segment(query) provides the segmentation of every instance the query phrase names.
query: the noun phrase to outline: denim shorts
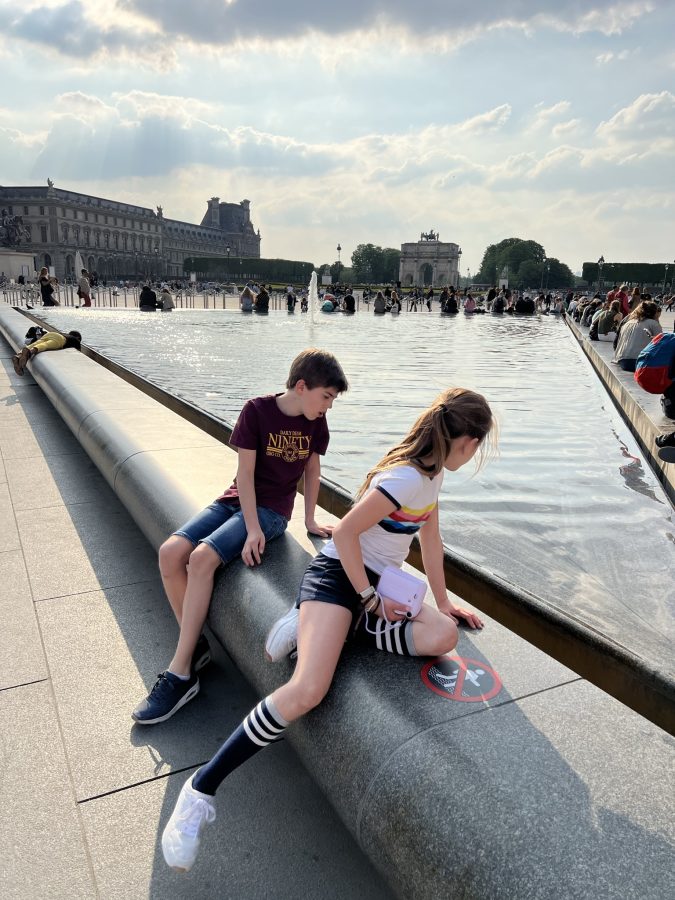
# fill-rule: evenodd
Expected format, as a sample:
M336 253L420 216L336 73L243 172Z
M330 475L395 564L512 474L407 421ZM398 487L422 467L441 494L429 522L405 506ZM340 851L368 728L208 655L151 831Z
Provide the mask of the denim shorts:
M319 553L311 562L303 575L296 604L298 607L302 602L310 600L323 602L344 607L351 612L354 618L359 617L362 611L362 600L360 596L354 589L342 566L340 559L335 559ZM371 585L376 587L380 576L366 567L366 573Z
M240 555L247 538L247 530L242 511L238 506L220 501L214 501L173 534L185 538L195 546L203 542L216 552L225 565ZM266 541L270 541L280 536L287 528L288 520L277 512L265 507L257 507L258 519Z

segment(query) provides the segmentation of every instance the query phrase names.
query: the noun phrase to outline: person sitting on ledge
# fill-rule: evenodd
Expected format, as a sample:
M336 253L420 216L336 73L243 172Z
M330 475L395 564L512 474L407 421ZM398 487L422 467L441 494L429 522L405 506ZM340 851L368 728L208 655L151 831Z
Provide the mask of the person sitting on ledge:
M157 297L155 292L150 288L149 284L145 284L143 287L139 296L139 310L147 312L156 311L158 307Z
M247 285L243 290L240 296L239 302L241 311L244 312L252 312L256 297L251 288Z
M613 342L617 335L622 318L620 301L616 299L609 304L608 308L603 308L593 319L589 333L589 339L604 342Z
M373 303L373 310L375 314L384 314L386 311L386 302L383 293L379 290L376 295L375 299Z
M269 295L266 289L263 286L255 299L254 308L255 312L262 313L267 313L269 310Z
M326 451L330 436L325 417L338 395L348 389L347 379L336 357L320 349L306 349L293 360L284 392L251 399L244 405L229 441L238 454L237 472L233 483L220 496L171 535L159 548L159 571L170 604L179 625L179 636L173 657L144 700L130 714L138 725L153 725L165 722L200 692L199 671L211 661L210 647L202 630L207 617L216 571L239 557L248 568L261 564L267 544L285 533L293 509L299 479L304 475L305 526L310 534L329 538L333 528L317 524L315 514L320 482L320 458Z
M613 361L621 367L624 371L635 372L637 358L642 350L649 344L655 335L662 333L663 329L659 322L661 310L654 301L644 301L620 323L615 345L615 352Z
M82 338L80 332L72 330L66 336L58 332L46 332L33 343L22 348L21 353L12 357L13 366L17 375L23 376L28 362L36 355L41 352L72 348L80 350Z

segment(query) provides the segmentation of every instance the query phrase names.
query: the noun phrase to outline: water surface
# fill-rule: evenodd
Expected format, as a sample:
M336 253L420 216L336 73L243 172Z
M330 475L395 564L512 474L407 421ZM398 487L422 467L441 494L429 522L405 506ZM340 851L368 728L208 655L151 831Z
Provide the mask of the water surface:
M48 312L47 320L63 330L78 328L87 344L179 396L233 424L244 401L252 396L282 390L293 355L309 345L334 351L351 382L350 392L337 400L328 418L332 441L322 469L326 475L354 492L370 467L401 438L419 413L441 389L454 384L472 388L486 395L501 424L500 456L474 477L469 467L446 475L440 510L444 543L477 564L553 603L639 653L670 668L675 621L673 508L592 369L563 322L552 316L521 318L488 316L446 318L425 312L378 317L363 311L353 317L318 314L316 324L306 315L273 312L264 317L231 311L180 311L151 315L132 310L54 310Z

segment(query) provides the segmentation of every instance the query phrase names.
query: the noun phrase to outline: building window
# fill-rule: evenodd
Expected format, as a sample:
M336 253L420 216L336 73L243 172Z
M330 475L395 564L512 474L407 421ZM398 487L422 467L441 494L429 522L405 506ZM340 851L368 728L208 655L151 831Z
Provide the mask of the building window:
M46 215L45 214L45 210L44 206L40 206L39 209L39 214L42 216Z
M24 206L23 209L23 214L27 216L29 213L29 208L26 206Z
M47 231L47 227L42 225L40 229L41 233L41 242L43 243L47 243L48 241Z
M84 213L84 217L85 221L88 221L88 213L86 210Z
M8 213L9 215L13 215L13 208L14 207L10 206L8 208Z

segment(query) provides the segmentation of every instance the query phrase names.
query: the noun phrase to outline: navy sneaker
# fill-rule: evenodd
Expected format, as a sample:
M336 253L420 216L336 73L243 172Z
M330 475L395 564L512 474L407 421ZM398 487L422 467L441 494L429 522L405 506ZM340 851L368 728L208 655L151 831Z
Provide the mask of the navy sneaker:
M157 724L165 721L198 694L200 686L198 677L192 672L189 679L183 680L168 671L159 674L157 681L146 699L140 703L132 713L132 719L138 724Z
M661 448L666 447L675 447L675 431L670 433L662 434L656 437L655 442L657 446Z
M211 655L210 646L205 636L201 634L198 640L193 653L191 664L191 670L194 674L199 671L211 662Z

